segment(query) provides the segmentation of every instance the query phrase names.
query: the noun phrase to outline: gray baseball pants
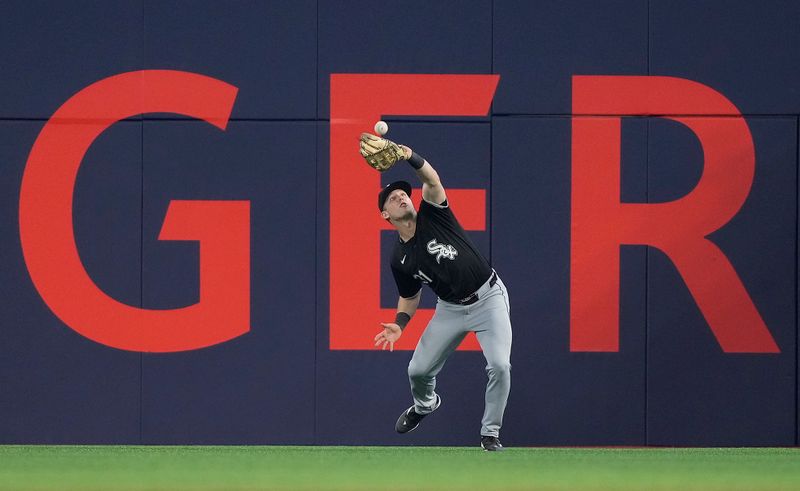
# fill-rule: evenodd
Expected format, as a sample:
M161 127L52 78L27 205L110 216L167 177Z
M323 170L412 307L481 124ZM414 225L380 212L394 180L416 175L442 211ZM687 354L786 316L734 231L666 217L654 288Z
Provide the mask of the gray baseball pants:
M510 320L510 305L507 291L500 278L491 288L488 281L478 291L478 301L470 305L460 305L439 300L433 317L424 331L409 363L408 372L415 410L419 414L427 414L437 410L436 377L447 359L470 331L475 332L487 362L488 381L485 394L485 408L482 420L481 435L498 437L510 389L510 355L512 340L512 332Z

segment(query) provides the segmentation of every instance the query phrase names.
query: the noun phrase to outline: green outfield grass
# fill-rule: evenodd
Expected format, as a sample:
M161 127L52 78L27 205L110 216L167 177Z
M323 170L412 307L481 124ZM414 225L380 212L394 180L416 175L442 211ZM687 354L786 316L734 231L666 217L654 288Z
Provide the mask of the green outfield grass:
M562 448L516 448L497 453L484 452L476 448L452 447L398 447L148 446L0 446L0 490L247 490L266 489L341 490L493 489L592 490L800 490L800 450L776 448L646 449Z

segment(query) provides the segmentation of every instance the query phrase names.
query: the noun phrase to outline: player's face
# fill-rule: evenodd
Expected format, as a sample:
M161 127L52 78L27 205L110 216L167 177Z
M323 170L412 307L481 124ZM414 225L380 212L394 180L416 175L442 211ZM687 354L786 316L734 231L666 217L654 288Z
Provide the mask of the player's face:
M410 197L402 190L399 189L392 192L385 201L384 208L385 217L394 220L399 220L412 218L416 215L416 211Z

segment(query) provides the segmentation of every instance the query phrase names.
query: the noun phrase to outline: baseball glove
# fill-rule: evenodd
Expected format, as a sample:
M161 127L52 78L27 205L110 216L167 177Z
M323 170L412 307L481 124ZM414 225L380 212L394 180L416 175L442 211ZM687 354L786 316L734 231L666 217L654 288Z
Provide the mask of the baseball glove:
M403 148L391 141L368 133L362 133L360 139L360 152L368 164L380 172L384 172L390 168L399 160L404 160L406 157Z

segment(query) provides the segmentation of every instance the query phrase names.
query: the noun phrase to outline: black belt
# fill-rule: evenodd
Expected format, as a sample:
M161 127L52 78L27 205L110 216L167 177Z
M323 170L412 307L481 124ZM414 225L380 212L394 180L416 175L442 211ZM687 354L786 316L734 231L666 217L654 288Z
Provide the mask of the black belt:
M463 299L455 301L454 303L462 305L469 305L473 304L479 300L477 291ZM489 280L489 287L491 288L496 284L498 277L495 271L493 271L491 276Z

